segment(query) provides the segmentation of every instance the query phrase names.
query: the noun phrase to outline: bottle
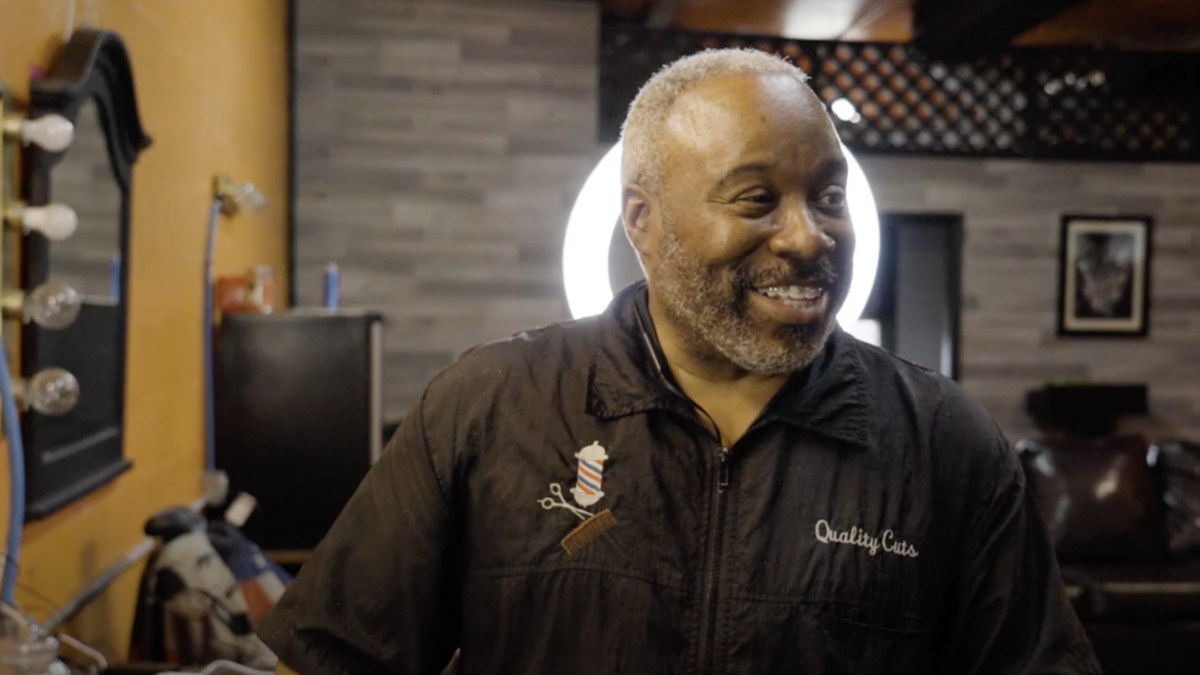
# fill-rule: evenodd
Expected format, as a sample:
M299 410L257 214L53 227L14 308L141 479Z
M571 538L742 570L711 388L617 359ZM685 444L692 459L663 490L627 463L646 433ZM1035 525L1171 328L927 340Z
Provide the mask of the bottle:
M340 276L339 269L336 263L329 263L326 267L324 275L323 296L323 305L326 310L335 310L339 307L340 293Z

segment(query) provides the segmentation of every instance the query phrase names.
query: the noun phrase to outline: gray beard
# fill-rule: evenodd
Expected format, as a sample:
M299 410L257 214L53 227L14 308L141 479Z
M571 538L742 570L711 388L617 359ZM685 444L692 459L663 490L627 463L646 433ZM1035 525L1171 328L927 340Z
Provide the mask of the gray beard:
M728 362L747 372L762 375L784 375L803 370L818 357L837 324L834 315L838 303L830 302L829 313L820 325L778 325L767 334L748 317L743 287L724 270L706 266L685 250L670 221L664 220L660 245L660 259L655 274L659 294L664 301L664 309L679 332L685 350L692 356L704 362Z

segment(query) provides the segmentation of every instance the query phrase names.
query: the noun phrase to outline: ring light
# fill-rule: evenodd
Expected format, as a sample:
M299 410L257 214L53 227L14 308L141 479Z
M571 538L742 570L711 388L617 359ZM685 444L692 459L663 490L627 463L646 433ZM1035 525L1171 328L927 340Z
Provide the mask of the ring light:
M605 310L613 296L609 274L609 251L615 225L619 222L621 206L621 144L617 143L604 156L586 181L576 200L569 219L563 249L563 281L570 311L575 319L599 314ZM851 288L837 316L839 324L848 330L852 330L864 310L874 285L880 249L879 219L874 198L866 177L852 153L843 144L842 149L848 163L847 202L856 237Z

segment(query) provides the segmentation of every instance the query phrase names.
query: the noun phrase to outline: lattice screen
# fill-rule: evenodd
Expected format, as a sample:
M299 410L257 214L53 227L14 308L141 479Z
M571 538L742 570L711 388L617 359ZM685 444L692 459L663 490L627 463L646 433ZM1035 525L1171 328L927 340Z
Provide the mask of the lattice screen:
M750 47L783 54L812 75L812 86L828 105L838 101L846 119L834 118L844 142L852 149L877 153L1136 161L1200 161L1200 130L1195 122L1200 111L1200 55L1151 55L1096 51L1015 50L996 56L966 61L933 60L907 44L813 42L668 31L618 26L605 28L601 57L601 140L614 142L627 109L641 84L661 66L681 56L711 47Z

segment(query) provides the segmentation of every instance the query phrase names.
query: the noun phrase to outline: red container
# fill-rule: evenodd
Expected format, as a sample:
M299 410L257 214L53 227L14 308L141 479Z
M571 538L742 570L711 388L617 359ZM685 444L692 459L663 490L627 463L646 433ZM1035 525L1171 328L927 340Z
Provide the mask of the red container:
M276 309L277 282L273 271L270 267L258 266L245 275L218 277L215 282L214 295L215 308L218 314L243 313L270 314Z

